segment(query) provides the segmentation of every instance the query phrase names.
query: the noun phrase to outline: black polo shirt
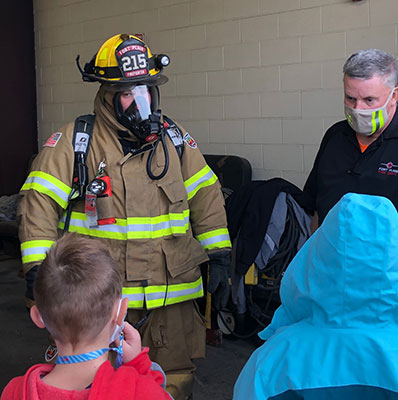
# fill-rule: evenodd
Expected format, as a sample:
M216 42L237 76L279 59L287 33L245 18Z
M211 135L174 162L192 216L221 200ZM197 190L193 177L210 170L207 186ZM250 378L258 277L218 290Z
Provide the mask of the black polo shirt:
M389 198L398 210L398 108L393 118L383 133L362 153L359 146L355 133L346 120L338 122L328 129L323 138L311 172L304 187L304 191L307 195L309 209L318 212L320 225L328 212L344 194L350 192L383 196Z

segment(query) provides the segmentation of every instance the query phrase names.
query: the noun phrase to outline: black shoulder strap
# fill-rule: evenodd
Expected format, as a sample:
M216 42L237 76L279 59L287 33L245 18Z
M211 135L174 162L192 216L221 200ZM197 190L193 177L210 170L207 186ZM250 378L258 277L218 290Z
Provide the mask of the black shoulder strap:
M180 128L179 128L175 122L166 116L163 116L164 121L167 122L168 126L169 127L165 128L167 133L169 137L173 143L178 155L181 161L183 155L184 147L183 135Z
M64 232L68 232L72 209L72 203L83 198L85 188L88 183L88 171L86 161L91 141L95 120L95 115L91 114L86 115L81 115L75 120L72 144L74 151L74 162L72 184L72 189L68 199L68 204L66 218L64 228Z
M88 178L86 162L87 156L90 146L95 120L95 115L91 114L78 116L75 121L72 143L74 150L74 163L72 187L72 191L69 200L74 200L81 199L84 194L84 189L88 182Z

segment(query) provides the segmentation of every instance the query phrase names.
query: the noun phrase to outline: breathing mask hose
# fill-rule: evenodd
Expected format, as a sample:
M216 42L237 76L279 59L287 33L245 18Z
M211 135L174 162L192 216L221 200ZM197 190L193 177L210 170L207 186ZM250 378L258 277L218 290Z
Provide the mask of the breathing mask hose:
M164 177L168 170L169 166L169 155L166 143L165 142L165 135L164 130L162 130L160 136L159 140L155 143L154 147L151 151L148 158L146 168L148 176L153 180L158 180ZM163 170L160 174L156 176L152 173L151 168L151 166L154 154L155 153L157 148L160 141L161 141L164 153L165 159L165 165Z

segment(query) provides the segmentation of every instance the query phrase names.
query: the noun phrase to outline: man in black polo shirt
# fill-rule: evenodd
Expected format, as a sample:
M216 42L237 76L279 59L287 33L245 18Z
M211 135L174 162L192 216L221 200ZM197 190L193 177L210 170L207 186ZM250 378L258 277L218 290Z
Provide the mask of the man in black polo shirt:
M398 114L397 109L398 91L398 61L391 55L381 50L371 49L360 51L350 56L344 65L344 104L346 120L338 122L328 129L323 138L312 169L303 190L308 195L309 207L314 212L313 231L321 224L328 212L344 194L349 192L379 195L389 198L398 209Z

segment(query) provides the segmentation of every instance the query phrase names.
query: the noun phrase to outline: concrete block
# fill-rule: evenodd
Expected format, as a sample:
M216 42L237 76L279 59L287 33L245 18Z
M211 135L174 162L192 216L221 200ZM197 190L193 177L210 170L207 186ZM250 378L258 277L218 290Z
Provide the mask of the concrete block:
M64 83L61 85L54 85L53 90L54 101L58 103L66 103L86 101L88 102L94 100L87 91L86 84L82 83Z
M44 103L43 105L42 103L42 121L46 122L57 121L62 121L64 116L63 109L63 105L61 104L48 103L48 104Z
M225 68L229 69L251 67L260 65L260 54L259 47L258 43L245 43L235 45L225 46L224 50L225 64Z
M243 136L243 121L224 120L222 121L210 121L210 143L223 143L221 144L229 143L227 144L236 143L244 143Z
M350 2L348 3L326 6L322 8L322 28L324 32L343 31L350 29L360 28L369 26L369 4L366 2Z
M54 99L53 94L53 86L47 85L45 86L39 86L37 90L37 100L38 104L44 104L53 103Z
M361 49L376 48L386 51L392 54L396 54L397 27L395 23L390 25L373 27L372 27L350 31L346 32L347 42L347 55L350 55Z
M53 27L57 27L65 25L66 21L65 13L57 9L47 9L42 11L38 11L35 17L36 18L36 22L35 26L37 26L41 29L47 29Z
M242 42L261 41L267 39L276 38L278 34L278 18L277 13L273 15L268 15L262 16L243 19L240 22L241 32L242 38Z
M177 51L184 50L191 50L199 48L203 48L206 47L206 38L205 27L206 26L202 25L179 29L175 30L176 49Z
M162 30L177 28L186 27L190 25L190 9L189 4L185 3L181 3L165 7L159 8L159 29Z
M39 81L41 85L57 84L63 81L62 78L62 67L60 66L46 66L44 67L39 68Z
M241 92L242 88L242 79L240 70L225 70L227 71L211 72L208 73L209 91L209 95L232 94Z
M162 104L162 109L170 118L178 120L188 119L192 119L192 101L188 98L177 97L175 98L167 98L163 99Z
M322 80L322 67L321 63L306 63L302 64L281 65L281 86L283 91L306 90L312 89L321 88Z
M148 39L148 44L153 52L158 53L167 53L174 51L176 48L176 31L172 30L167 30L163 31L150 32L146 35Z
M241 0L224 0L224 18L228 20L236 18L242 18L250 16L254 16L259 14L259 0L245 0L244 7Z
M43 67L50 66L52 63L52 48L37 48L36 46L36 65L39 67Z
M327 117L323 119L323 129L325 133L331 126L340 121L345 119L345 117Z
M342 59L341 60L331 61L326 62L322 64L322 88L327 89L334 89L343 88L343 66L346 60Z
M398 2L394 0L379 0L376 2L369 2L370 10L370 16L371 26L385 25L392 24L396 24L397 22L398 6Z
M283 143L290 144L301 144L316 145L320 143L322 138L324 134L324 130L323 119L283 119L282 124L283 139Z
M276 144L263 144L264 169L268 169L284 171L290 171L303 172L303 149L301 145L290 145L284 144L280 145Z
M278 13L286 11L296 10L300 9L300 0L260 0L260 13L265 14Z
M209 120L216 119L221 120L224 116L224 108L223 97L218 97L207 96L203 97L196 97L192 98L192 116L193 120Z
M172 29L172 26L168 26L164 27L160 22L161 17L160 15L160 11L156 9L155 10L151 9L146 11L136 12L128 15L130 18L130 22L126 21L123 22L123 30L128 33L146 33L152 30L162 31ZM130 32L132 28L135 31Z
M263 168L263 163L262 146L245 144L226 144L226 151L228 155L234 155L242 157L248 160L253 168L257 168L259 169Z
M282 124L281 119L271 118L262 118L260 119L248 119L244 121L244 135L245 143L252 144L282 144Z
M267 169L253 169L252 172L252 180L266 180L277 177L282 177L282 171L273 170Z
M84 102L66 103L63 105L64 111L64 116L63 120L59 120L58 124L55 125L59 127L67 123L75 120L77 116L84 114L87 114L92 113L93 107L93 101L89 101L91 102Z
M185 128L198 143L209 143L209 121L207 120L193 121L182 120L184 121L179 121L181 125Z
M177 96L176 83L176 76L174 75L168 75L169 79L169 81L165 84L159 87L161 95L161 98L166 97L175 97Z
M76 66L76 64L63 64L65 65L61 66L62 72L62 82L65 83L78 83L82 82L82 77L79 71ZM86 86L88 87L97 86L96 84L92 83L91 85L87 83ZM82 66L83 68L84 64L84 62Z
M260 117L260 96L257 94L245 94L241 95L237 95L225 96L224 100L225 112L225 119L232 119L255 118Z
M312 169L314 162L316 156L319 149L319 145L305 145L303 146L304 154L304 171L309 173Z
M333 4L339 4L344 3L347 1L345 0L301 0L301 8L307 8L318 7Z
M275 66L270 67L252 68L246 68L242 70L242 83L243 91L248 92L256 92L277 91L279 90L280 80L280 76L279 67Z
M215 48L210 48L198 50L192 50L192 70L193 72L221 70L224 66L224 56L222 47L213 47Z
M226 148L225 144L209 143L199 143L199 148L203 155L204 154L222 155L226 155Z
M164 70L166 75L177 74L183 74L192 72L192 56L190 50L179 51L175 52L167 53L170 58L170 65Z
M207 78L206 73L194 73L190 74L183 74L177 75L177 96L198 95L203 95L207 94Z
M63 46L59 46L48 49L51 53L51 64L54 65L59 65L68 64L74 61L76 57L76 55L75 54L71 54L71 48L68 44ZM42 63L39 65L43 65Z
M287 171L283 171L281 177L290 182L296 185L298 188L303 189L303 188L308 176L308 173L304 172Z
M98 23L98 21L96 20L92 20L84 22L82 24L83 41L92 41L99 40L106 36L104 28L106 24Z
M261 42L261 46L260 50L261 54L261 65L274 65L285 64L298 63L301 61L300 56L300 38L284 38L282 39L272 39Z
M338 116L343 118L343 90L337 89L339 90L327 90L307 92L302 92L302 114L303 118L307 118L332 117Z
M266 117L301 117L301 109L300 92L269 92L261 95L261 116Z
M34 0L34 10L41 11L50 9L59 7L58 6L58 3L53 0Z
M84 22L94 18L93 14L93 6L91 2L88 1L69 5L67 7L63 8L63 12L65 17L65 24L74 24ZM59 12L60 8L57 8L58 13Z
M302 62L308 62L330 60L340 59L345 57L345 35L342 31L341 33L333 33L307 36L302 38Z
M223 0L200 0L198 1L192 1L190 11L190 20L192 25L201 24L211 22L215 22L223 19Z
M279 37L295 36L312 34L321 33L321 13L320 8L311 8L313 9L308 9L283 13L279 14Z
M233 44L240 42L240 34L239 21L232 20L234 21L229 21L207 24L206 27L206 46L212 47L213 46L219 46Z

